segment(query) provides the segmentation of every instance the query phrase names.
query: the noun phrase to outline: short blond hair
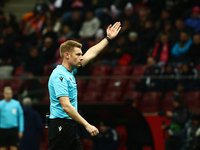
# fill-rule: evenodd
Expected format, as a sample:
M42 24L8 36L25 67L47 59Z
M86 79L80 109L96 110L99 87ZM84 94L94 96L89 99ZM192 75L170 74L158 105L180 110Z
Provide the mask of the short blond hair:
M12 88L10 86L6 86L6 88L5 86L3 92L5 92L7 90L11 90L12 92Z
M82 48L82 44L78 42L71 40L69 40L61 44L60 49L60 55L63 60L64 58L64 53L73 51L74 47L77 47L81 49Z

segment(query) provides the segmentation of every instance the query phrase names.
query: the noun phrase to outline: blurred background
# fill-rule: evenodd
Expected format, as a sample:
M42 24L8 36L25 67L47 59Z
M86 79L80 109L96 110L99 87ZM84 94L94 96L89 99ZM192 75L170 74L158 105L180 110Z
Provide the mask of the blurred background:
M33 103L32 107L39 113L45 126L45 114L49 112L49 106L50 102L47 84L49 76L56 65L61 64L62 60L59 55L59 45L70 39L80 42L83 46L82 50L83 54L91 47L103 39L106 35L106 30L109 25L119 20L123 26L117 37L110 42L98 56L76 74L78 93L79 112L90 122L98 126L102 133L106 135L109 129L109 134L114 138L117 134L117 140L108 140L106 136L101 140L88 136L84 129L78 126L78 132L82 140L84 149L89 150L165 150L200 150L200 134L200 75L200 1L196 0L84 0L0 0L0 99L3 99L3 88L10 85L14 93L13 97L21 102L25 97L29 97ZM47 149L48 144L46 128L44 130L44 140L38 139L41 144L40 150ZM115 130L117 133L112 135L110 129ZM113 142L115 146L109 148L109 144Z

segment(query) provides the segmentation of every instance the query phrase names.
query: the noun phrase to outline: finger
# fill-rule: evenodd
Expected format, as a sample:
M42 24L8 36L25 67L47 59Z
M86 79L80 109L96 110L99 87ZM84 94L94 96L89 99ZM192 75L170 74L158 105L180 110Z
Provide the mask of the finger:
M111 27L116 28L116 25L119 23L117 22Z
M117 30L118 33L121 29L121 28L120 26Z
M121 24L119 21L117 25L116 26L117 31L118 30Z
M112 26L111 23L108 27L109 30Z

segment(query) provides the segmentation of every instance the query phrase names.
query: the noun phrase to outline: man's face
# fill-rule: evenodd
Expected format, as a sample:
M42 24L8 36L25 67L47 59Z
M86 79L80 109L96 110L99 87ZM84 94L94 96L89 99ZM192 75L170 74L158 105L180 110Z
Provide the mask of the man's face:
M99 128L100 132L105 133L107 129L107 126L103 125L100 125Z
M75 47L73 51L68 53L68 57L69 63L74 67L72 68L77 68L81 66L82 60L83 60L82 51L80 48L76 47Z
M13 95L12 90L8 90L8 89L4 91L3 96L4 94L4 99L7 101L11 100Z
M199 45L200 43L200 36L199 35L195 35L194 34L193 39L194 44Z

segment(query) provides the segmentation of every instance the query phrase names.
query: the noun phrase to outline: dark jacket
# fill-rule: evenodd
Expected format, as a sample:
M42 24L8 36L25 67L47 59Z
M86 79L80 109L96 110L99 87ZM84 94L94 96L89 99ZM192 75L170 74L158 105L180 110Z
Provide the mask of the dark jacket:
M94 141L94 143L92 149L93 150L117 150L118 144L118 137L117 133L114 129L110 128L109 127L105 133L100 132L99 134Z
M34 110L30 107L28 106L26 106L23 108L24 112L24 116L25 128L23 136L21 140L20 146L20 150L38 150L39 148L38 134L39 132L42 141L44 141L44 129L42 120L39 114Z

